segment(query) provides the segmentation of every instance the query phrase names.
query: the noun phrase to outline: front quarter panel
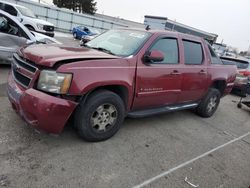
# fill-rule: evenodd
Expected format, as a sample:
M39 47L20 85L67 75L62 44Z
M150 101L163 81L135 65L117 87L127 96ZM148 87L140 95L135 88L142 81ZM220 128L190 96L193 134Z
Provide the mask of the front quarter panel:
M106 86L116 85L123 86L127 88L129 97L128 102L131 103L127 105L131 106L133 95L133 87L136 65L135 67L136 61L132 58L130 59L111 59L91 60L87 60L75 63L65 64L59 67L57 71L60 72L72 73L73 77L71 85L69 92L70 95L83 95L99 87Z

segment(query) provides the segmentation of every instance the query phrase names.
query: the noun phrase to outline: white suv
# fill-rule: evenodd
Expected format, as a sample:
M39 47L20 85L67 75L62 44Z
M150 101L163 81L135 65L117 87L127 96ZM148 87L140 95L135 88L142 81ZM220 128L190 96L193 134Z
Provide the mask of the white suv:
M53 24L43 20L37 18L33 12L29 9L23 6L6 2L4 1L0 1L0 9L14 16L16 16L18 20L30 30L35 31L39 33L45 34L49 36L54 37L54 26Z

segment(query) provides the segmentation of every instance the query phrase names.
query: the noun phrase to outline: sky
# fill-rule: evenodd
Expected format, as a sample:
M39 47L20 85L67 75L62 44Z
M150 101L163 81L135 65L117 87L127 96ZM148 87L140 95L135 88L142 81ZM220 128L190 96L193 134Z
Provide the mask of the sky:
M174 0L149 0L151 1L143 0L127 0L123 1L115 0L96 0L97 4L98 13L101 13L113 16L131 20L143 23L144 19L144 15L162 16L193 27L212 33L218 34L219 36L216 42L221 42L223 39L223 43L236 47L240 50L248 50L250 43L250 0Z
M248 50L250 46L250 0L174 0L125 0L121 1L117 0L95 0L97 3L97 12L103 14L139 22L144 23L144 15L162 16L193 27L212 33L219 35L217 42L221 42L223 39L223 43L236 47L240 50ZM47 2L52 0L43 0Z

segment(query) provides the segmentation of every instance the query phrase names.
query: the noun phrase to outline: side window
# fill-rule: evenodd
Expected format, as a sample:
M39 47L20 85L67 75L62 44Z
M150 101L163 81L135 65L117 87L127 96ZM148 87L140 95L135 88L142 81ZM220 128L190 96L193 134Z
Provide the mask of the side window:
M29 39L26 33L12 20L8 18L3 15L0 14L0 33L3 33L13 35L20 37L23 37Z
M208 46L211 58L212 64L223 64L222 61L218 58L216 54L210 45L209 43Z
M164 38L159 40L151 47L150 51L155 50L161 51L164 55L164 60L162 62L158 62L158 63L167 64L178 64L179 62L179 56L177 40L176 39L168 38Z
M4 11L5 11L10 14L14 16L17 16L17 12L15 8L13 6L6 4L5 3Z
M183 40L184 49L185 63L185 64L190 65L198 65L202 64L203 60L203 54L202 45L200 43L194 42Z

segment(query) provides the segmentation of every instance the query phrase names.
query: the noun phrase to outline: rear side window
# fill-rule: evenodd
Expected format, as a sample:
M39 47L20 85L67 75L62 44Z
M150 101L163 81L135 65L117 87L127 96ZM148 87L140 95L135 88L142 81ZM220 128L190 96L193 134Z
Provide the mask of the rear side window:
M160 39L154 44L150 50L150 51L155 50L161 51L164 55L164 59L162 62L158 62L156 63L167 64L178 64L179 60L178 61L179 57L178 48L177 40L172 38L164 38Z
M15 8L13 6L6 4L5 3L4 11L5 11L10 14L14 16L17 16L17 12Z
M202 64L203 60L203 54L202 45L200 43L194 42L183 40L184 49L185 63L185 64L192 65L198 65Z

